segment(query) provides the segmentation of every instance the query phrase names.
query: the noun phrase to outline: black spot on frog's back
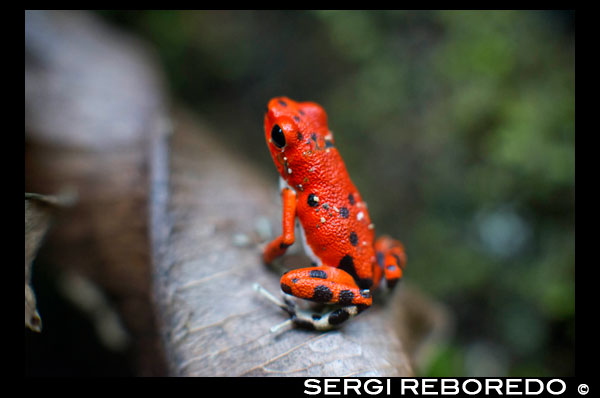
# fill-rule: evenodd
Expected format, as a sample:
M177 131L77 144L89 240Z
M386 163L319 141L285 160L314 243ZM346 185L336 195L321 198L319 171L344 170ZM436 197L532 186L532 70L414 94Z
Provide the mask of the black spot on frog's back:
M362 278L358 277L355 267L354 260L351 255L347 254L341 259L338 265L338 269L340 269L346 272L351 275L361 289L367 289L371 287L374 281L370 278Z
M340 216L343 218L348 218L349 216L349 212L348 208L344 207L341 207L340 210Z
M343 257L342 258L339 263L338 268L348 273L354 277L356 277L356 273L354 265L354 261L352 257L348 254Z
M352 231L350 234L349 238L350 242L353 246L357 246L358 242L358 237L356 233L357 232Z

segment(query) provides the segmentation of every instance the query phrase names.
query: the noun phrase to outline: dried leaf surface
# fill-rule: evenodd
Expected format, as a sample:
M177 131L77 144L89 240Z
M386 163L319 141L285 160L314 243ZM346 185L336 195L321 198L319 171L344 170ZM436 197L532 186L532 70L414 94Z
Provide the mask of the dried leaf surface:
M51 196L32 193L25 193L25 326L36 332L41 332L42 326L41 318L37 310L35 293L31 285L32 265L37 252L50 225L52 217L58 208L70 204L75 200L71 193L63 196Z
M47 237L47 249L44 254L53 276L76 275L88 282L82 290L75 280L58 285L68 297L73 297L83 306L83 296L77 292L93 293L93 285L109 298L107 302L120 317L117 323L111 313L95 323L105 330L111 325L122 324L131 339L124 339L113 331L112 338L100 338L109 348L130 351L137 375L165 375L166 367L154 316L148 235L148 140L154 130L163 128L167 114L160 68L148 47L138 39L105 23L91 12L27 10L25 14L25 145L26 190L37 192L56 192L68 185L76 188L79 196L77 205L65 212ZM97 306L90 313L98 314L97 308L108 308L96 299Z

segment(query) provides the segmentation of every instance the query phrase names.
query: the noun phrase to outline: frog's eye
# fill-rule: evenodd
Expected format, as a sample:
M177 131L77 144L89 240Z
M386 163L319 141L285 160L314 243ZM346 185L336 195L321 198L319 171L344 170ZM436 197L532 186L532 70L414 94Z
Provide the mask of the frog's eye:
M280 126L276 124L275 124L272 129L271 134L271 138L273 143L279 148L283 148L286 144L285 136Z

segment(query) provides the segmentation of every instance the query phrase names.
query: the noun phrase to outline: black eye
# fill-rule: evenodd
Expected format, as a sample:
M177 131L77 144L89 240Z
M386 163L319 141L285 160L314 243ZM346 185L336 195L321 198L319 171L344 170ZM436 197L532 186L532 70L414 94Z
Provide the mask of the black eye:
M272 127L271 136L272 141L277 147L282 148L286 145L285 137L283 131L277 124Z

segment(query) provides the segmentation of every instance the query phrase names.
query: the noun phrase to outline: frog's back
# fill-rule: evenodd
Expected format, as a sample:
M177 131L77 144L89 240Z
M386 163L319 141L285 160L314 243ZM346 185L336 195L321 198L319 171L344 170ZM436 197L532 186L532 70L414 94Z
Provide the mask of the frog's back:
M270 100L268 113L265 117L265 128L267 139L280 141L281 147L272 151L272 157L283 179L297 193L297 203L296 214L303 227L306 241L315 256L324 264L342 269L352 275L359 285L366 288L372 284L375 256L373 247L374 231L366 206L348 174L344 163L335 145L333 134L328 128L326 114L319 105L311 102L299 103L283 97ZM283 135L273 137L272 132L275 127L280 128Z
M373 266L375 262L375 256L373 244L374 238L374 232L366 206L356 189L343 189L344 187L328 185L324 183L317 186L322 189L306 190L298 195L298 217L303 227L307 242L314 254L320 259L322 264L340 268L352 275L361 288L369 288L373 281ZM315 198L318 198L318 204L315 204Z

